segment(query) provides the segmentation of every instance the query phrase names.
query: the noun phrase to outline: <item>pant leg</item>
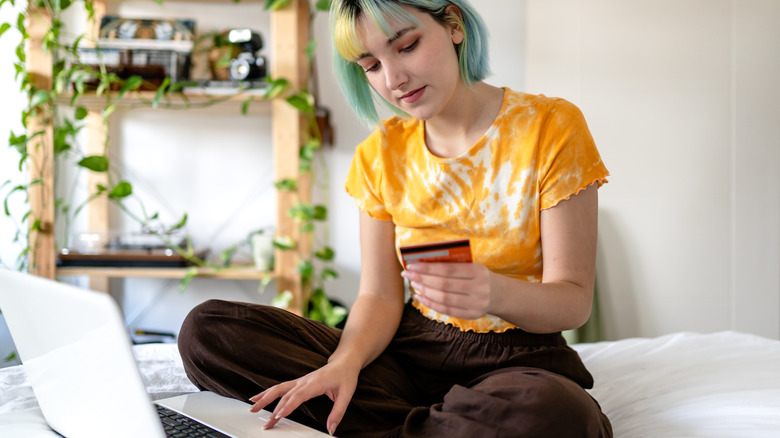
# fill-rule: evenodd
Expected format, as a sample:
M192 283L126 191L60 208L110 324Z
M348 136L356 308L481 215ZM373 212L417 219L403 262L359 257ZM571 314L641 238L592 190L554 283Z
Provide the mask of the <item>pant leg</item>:
M341 331L277 308L252 304L210 300L194 308L185 320L179 335L179 348L187 375L198 388L245 401L250 397L273 385L298 378L323 366L337 346ZM417 405L418 391L401 366L390 355L382 355L362 371L359 377L358 386L345 415L336 432L341 437L378 437L400 428L409 412ZM325 431L326 422L333 405L329 398L322 396L305 403L289 417L294 420Z
M428 319L408 305L398 332L389 349L414 372L413 377L429 394L428 402L414 409L406 420L400 436L409 437L611 437L611 425L599 406L584 389L592 386L593 380L576 352L569 347L559 333L538 335L514 329L505 333L485 333L463 332L452 326Z
M408 417L404 429L403 437L537 437L541 438L556 437L612 437L611 425L597 403L578 385L570 379L542 369L517 367L501 369L483 376L466 386L455 385L445 396L442 402L429 407L416 408Z

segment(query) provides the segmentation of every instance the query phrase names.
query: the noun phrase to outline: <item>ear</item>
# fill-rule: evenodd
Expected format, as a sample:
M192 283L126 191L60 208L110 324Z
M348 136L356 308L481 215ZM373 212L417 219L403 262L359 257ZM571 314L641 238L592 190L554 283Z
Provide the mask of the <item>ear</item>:
M462 14L458 6L451 4L445 8L444 14L448 29L450 30L452 40L454 45L460 44L464 39L464 32L462 26L463 21L462 18Z

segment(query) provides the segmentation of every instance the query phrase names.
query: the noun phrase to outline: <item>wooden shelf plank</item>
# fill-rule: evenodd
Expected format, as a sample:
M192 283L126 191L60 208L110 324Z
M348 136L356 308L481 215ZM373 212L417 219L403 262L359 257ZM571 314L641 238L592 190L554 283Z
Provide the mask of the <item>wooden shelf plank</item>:
M247 114L252 115L272 115L271 103L258 94L243 93L237 95L200 92L189 92L185 94L175 93L161 99L157 108L153 108L151 104L155 97L155 92L151 91L130 92L116 103L117 109L142 109L171 112L185 110L191 113L227 114L240 115L243 103L248 98L252 98L252 102L249 104ZM106 106L106 95L99 96L93 93L87 93L80 96L74 106L82 106L91 111L102 111ZM60 100L61 104L71 105L72 94L63 94Z
M184 277L188 268L145 268L109 267L59 267L56 272L57 275L82 275L119 278L126 277L159 278L164 278L179 279ZM218 270L207 268L200 268L197 277L210 278L248 280L259 280L268 277L274 278L274 273L258 270L253 266L237 266Z

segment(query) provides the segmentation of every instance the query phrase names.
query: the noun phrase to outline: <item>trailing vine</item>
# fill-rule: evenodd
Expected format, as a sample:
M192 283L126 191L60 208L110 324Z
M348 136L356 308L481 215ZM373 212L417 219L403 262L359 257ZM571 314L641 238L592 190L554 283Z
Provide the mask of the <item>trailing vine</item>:
M306 122L300 153L300 173L313 173L322 150L323 136L318 121L318 107L315 96L306 88L295 90L285 78L266 78L267 88L263 95L244 95L207 96L194 103L181 91L189 83L164 80L150 97L144 98L138 90L156 88L137 75L124 79L107 70L103 63L97 68L81 63L78 55L80 47L95 44L84 33L67 42L61 13L72 5L71 0L33 0L26 11L19 13L15 22L0 24L0 36L14 29L21 36L14 65L20 89L27 97L27 105L22 111L23 133L10 133L9 144L19 155L18 170L23 173L34 166L40 167L50 160L57 165L73 162L77 169L105 175L106 184L97 184L87 198L78 205L71 205L62 199L40 198L41 203L54 203L55 215L70 223L89 203L103 197L113 203L128 217L192 263L180 283L182 291L203 267L216 271L227 269L230 256L243 241L223 252L221 263L215 264L196 256L189 236L183 246L169 238L173 233L185 230L188 219L186 212L173 224L164 223L157 212L147 212L142 201L133 192L132 182L124 178L108 158L110 142L107 128L102 153L87 155L77 147L77 138L90 111L82 102L87 95L102 98L100 116L106 128L112 113L125 103L127 97L132 96L137 105L153 108L185 109L212 105L242 96L241 113L246 115L251 104L259 100L282 99L302 113ZM299 251L298 271L304 290L303 315L336 326L344 317L347 310L331 304L324 291L324 283L338 276L332 265L335 255L331 247L316 238L317 224L327 224L327 206L305 202L298 196L299 201L286 213L300 225L301 235L313 240L312 254L301 253L300 245L289 236L275 236L273 245L283 251ZM24 246L15 263L20 270L35 270L31 264L40 246L39 236L43 232L53 232L29 207L29 193L43 182L38 179L15 185L7 181L2 184L4 213L16 222L15 240ZM50 19L50 26L41 39L43 51L51 56L51 85L39 86L27 66L25 47L32 40L28 30L30 20ZM24 196L27 207L19 220L11 210L9 201L15 196ZM298 194L299 185L296 179L284 179L274 183L277 190ZM290 302L290 291L278 291L272 303L286 308ZM265 9L276 10L289 6L292 0L266 0ZM30 150L53 150L53 156L41 156L42 163L32 160ZM84 0L83 5L90 21L96 20L93 0ZM310 20L312 24L315 12L329 10L330 0L318 0ZM310 41L307 51L309 71L313 70L314 41ZM126 205L131 200L138 203L141 213L135 212ZM0 9L6 4L15 5L15 0L0 0ZM261 283L261 289L271 280L268 275ZM47 126L54 128L51 137L46 135Z

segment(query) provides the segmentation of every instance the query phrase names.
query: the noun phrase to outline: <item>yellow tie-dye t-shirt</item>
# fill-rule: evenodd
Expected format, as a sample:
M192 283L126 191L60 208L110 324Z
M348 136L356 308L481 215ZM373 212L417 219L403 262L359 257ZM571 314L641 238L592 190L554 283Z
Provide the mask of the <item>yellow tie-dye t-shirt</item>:
M384 129L379 128L357 147L345 186L360 209L376 219L394 221L396 250L401 246L470 238L473 261L484 265L494 272L518 279L534 282L542 282L542 251L540 229L541 210L553 207L594 183L604 184L608 175L582 114L576 106L562 99L527 94L505 89L502 107L495 121L479 141L464 154L451 158L440 158L430 153L425 144L425 125L422 121L395 117L383 122ZM413 305L429 318L453 325L463 330L502 332L515 326L493 315L486 315L476 320L460 319L437 313L414 300Z

